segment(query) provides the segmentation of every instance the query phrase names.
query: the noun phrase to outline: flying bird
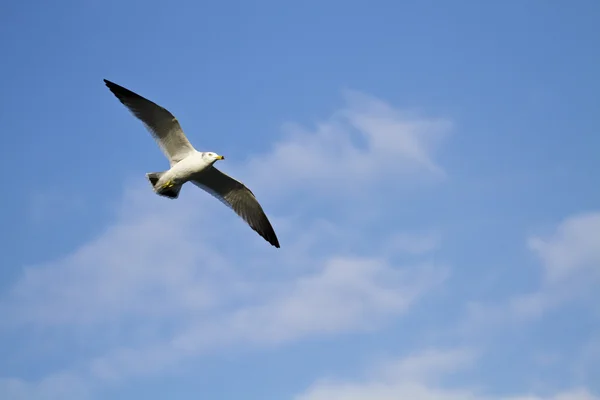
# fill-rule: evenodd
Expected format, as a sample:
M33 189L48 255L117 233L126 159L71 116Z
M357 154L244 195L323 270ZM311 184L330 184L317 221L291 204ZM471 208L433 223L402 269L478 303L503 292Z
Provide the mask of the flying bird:
M259 203L253 193L241 182L225 174L214 167L215 162L225 158L221 155L211 152L199 152L191 144L184 133L177 119L166 109L143 97L119 85L104 79L105 84L121 103L127 107L131 113L141 121L156 141L170 163L170 169L162 172L154 172L145 174L156 194L172 199L177 199L183 185L189 181L214 196L230 208L237 214L255 231L274 247L279 248L279 242L273 228Z

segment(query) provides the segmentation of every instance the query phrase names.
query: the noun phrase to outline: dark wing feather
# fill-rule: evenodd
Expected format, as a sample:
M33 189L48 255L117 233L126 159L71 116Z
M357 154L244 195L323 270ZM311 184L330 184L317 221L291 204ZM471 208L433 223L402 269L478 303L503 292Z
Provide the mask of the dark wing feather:
M172 165L180 161L193 151L193 147L186 137L178 121L168 110L141 96L119 85L104 79L105 84L110 90L119 100L123 104L130 110L133 115L140 119L152 135L168 158Z
M268 219L259 203L252 192L243 184L218 170L217 168L211 167L196 175L192 181L196 185L214 196L229 207L247 222L249 226L267 241L276 248L280 247L277 237Z

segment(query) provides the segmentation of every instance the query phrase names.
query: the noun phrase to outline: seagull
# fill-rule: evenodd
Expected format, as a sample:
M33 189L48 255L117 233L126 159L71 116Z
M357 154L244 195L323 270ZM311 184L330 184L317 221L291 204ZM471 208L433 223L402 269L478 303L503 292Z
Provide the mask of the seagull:
M143 123L170 162L170 169L162 172L154 172L145 174L156 194L172 199L177 199L183 185L189 181L214 196L230 208L239 216L255 231L274 247L279 248L279 242L273 228L259 203L253 193L241 182L227 175L213 166L217 160L224 160L224 156L211 152L199 152L191 144L184 133L177 119L166 109L143 97L115 83L104 79L104 82L109 89L128 110Z

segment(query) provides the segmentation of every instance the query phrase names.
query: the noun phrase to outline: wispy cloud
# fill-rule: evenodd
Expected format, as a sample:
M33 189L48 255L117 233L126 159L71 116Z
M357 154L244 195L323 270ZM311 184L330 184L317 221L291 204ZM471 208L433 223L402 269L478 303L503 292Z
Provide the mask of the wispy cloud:
M202 242L193 244L193 224L201 222L201 217L194 215L192 208L168 209L164 204L160 205L151 199L155 209L137 215L134 210L139 205L134 202L130 207L129 217L112 225L99 237L85 244L63 259L34 267L27 267L1 304L8 318L1 324L26 324L45 325L88 324L118 321L133 315L142 316L163 315L177 313L189 308L196 309L204 307L215 300L209 285L210 281L196 267L200 254L210 265L217 266L219 262Z
M346 91L347 106L333 114L329 120L317 123L313 131L295 124L285 126L286 138L275 145L271 153L252 160L249 166L254 182L266 185L276 193L295 194L316 188L321 195L355 194L391 184L390 179L395 179L393 185L399 185L413 177L424 178L428 176L442 177L446 174L434 159L439 146L453 126L448 120L428 118L407 114L378 99L359 92Z
M572 216L561 222L552 235L545 237L531 237L528 242L529 246L543 262L545 280L550 284L572 278L582 279L587 280L600 277L600 270L598 266L600 262L600 212L590 212Z
M486 304L475 302L469 305L469 318L467 324L471 327L491 326L511 321L528 321L542 316L549 310L571 301L589 297L600 277L600 222L600 213L591 212L567 217L557 225L551 234L544 236L532 236L527 240L527 244L541 262L541 275L537 289L528 293L514 294L502 303Z
M271 296L261 301L251 298L246 298L246 304L228 311L222 311L212 317L187 320L188 326L166 341L146 347L122 349L92 361L92 373L102 376L121 376L136 375L159 371L177 360L215 351L225 346L247 345L272 346L316 335L330 335L338 332L377 329L386 319L401 315L421 296L436 285L442 282L444 277L439 268L425 266L417 273L392 267L378 260L366 259L334 258L323 263L318 272L279 283Z
M433 382L449 374L476 365L475 352L465 349L457 350L428 350L422 353L402 358L396 361L396 366L390 369L389 365L379 366L375 368L376 373L369 373L371 378L360 381L344 381L329 379L323 379L315 383L303 393L297 396L295 400L390 400L403 399L426 400L597 400L598 398L585 389L580 388L553 394L535 395L531 394L499 395L490 394L480 387L468 387L460 388L444 386Z

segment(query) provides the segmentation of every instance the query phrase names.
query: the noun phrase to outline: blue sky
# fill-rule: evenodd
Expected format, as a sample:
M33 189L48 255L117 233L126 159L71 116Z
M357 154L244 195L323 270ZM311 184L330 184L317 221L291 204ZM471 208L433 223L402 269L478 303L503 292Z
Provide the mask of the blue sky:
M5 2L0 6L1 94L0 113L4 135L0 166L10 181L2 198L0 273L0 399L197 399L384 400L406 398L418 400L600 400L600 240L599 137L600 3L593 1L370 1L237 2L149 1L109 1ZM281 249L272 248L218 201L190 185L175 202L154 196L143 174L169 166L151 137L102 84L105 77L166 107L177 117L195 147L225 155L218 167L246 183L261 201L281 241Z

